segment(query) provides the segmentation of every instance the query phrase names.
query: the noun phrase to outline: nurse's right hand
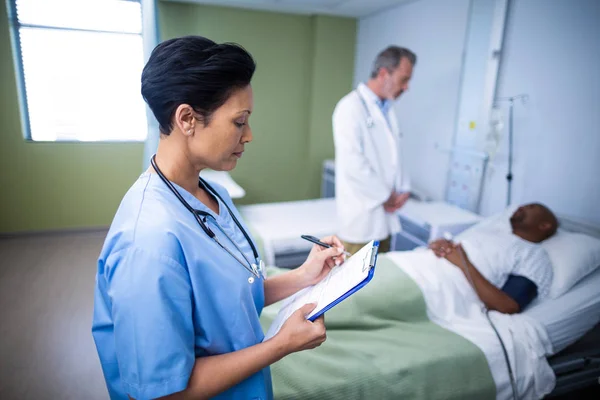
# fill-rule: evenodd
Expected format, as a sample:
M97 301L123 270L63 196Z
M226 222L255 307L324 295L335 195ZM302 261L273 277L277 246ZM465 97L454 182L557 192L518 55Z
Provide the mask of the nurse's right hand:
M279 340L279 337L286 348L288 354L291 353L314 348L320 346L326 339L326 331L324 323L324 316L319 317L313 323L305 318L317 305L313 303L311 304L306 304L291 315L284 324L276 336Z

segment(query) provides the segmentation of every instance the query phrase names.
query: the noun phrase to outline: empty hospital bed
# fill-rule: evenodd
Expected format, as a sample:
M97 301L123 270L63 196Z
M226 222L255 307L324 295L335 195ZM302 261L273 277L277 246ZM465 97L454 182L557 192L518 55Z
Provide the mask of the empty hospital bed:
M266 265L284 268L295 268L304 262L313 244L299 237L303 234L321 237L335 234L337 229L335 200L330 198L309 200L259 204L240 206L239 211L257 243L260 252Z

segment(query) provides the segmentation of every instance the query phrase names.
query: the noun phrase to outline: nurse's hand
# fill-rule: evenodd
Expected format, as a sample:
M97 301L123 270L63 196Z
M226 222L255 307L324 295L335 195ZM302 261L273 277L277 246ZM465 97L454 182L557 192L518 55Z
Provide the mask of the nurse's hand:
M313 285L321 281L330 271L334 267L343 263L344 259L343 253L344 249L340 239L335 236L327 236L319 240L334 247L328 248L324 248L318 245L313 245L312 249L303 265L298 268L298 272L304 285L308 286Z
M324 316L317 318L313 323L305 318L317 305L313 303L303 306L291 315L284 324L276 336L286 347L287 354L304 350L312 349L321 345L326 339L326 331L324 323Z

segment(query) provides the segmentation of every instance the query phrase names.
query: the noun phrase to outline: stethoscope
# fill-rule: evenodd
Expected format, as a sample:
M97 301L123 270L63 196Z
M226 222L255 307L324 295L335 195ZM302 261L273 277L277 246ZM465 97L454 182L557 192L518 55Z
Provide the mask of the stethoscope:
M355 90L363 107L366 117L366 124L369 131L374 127L374 120L370 112L365 99L358 88ZM398 136L398 140L401 140L402 136L401 132ZM378 158L377 160L379 164L380 168L382 168L380 163L380 159ZM400 150L401 152L401 147Z
M372 117L368 107L364 98L358 89L356 89L356 92L361 102L366 115L366 120L367 128L370 129L374 126L374 120Z
M210 186L206 181L199 177L199 184L212 194L219 199L221 204L225 205L231 217L246 239L252 250L256 262L252 263L240 248L221 227L213 216L209 212L194 209L181 195L169 180L165 176L158 167L155 160L156 154L151 157L151 164L157 174L170 190L186 208L189 211L193 214L196 220L204 232L220 246L224 250L228 253L241 265L253 275L247 279L251 285L254 281L254 277L258 278L262 275L263 279L266 279L266 273L263 261L259 257L257 249L248 234L227 204L218 193L215 189ZM243 256L243 260L222 244L216 235L206 223L208 217L212 218L215 225L223 234L235 247L238 252ZM205 217L203 222L201 217Z

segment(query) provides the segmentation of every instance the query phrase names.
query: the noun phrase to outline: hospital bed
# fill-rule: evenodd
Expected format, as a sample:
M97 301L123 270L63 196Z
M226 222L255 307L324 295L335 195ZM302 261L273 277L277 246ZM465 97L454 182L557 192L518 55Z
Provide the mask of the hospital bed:
M565 293L556 298L533 302L522 314L533 319L543 326L552 348L552 354L546 357L556 379L554 388L547 398L553 398L569 394L578 390L597 385L600 394L600 335L600 267L593 272L586 276ZM581 233L600 239L600 227L592 226L575 219L559 216L560 230Z
M255 238L261 254L266 265L284 268L295 268L304 262L313 244L299 237L304 234L320 237L336 234L337 229L337 222L335 206L335 200L330 198L308 200L258 204L242 206L238 208L245 222Z
M556 377L556 385L549 398L563 395L583 388L600 384L600 267L557 299L553 299L527 309L524 313L543 323L552 343L556 353L548 359ZM559 218L561 229L584 233L600 239L600 229L572 219L563 217Z
M599 383L600 373L600 269L583 279L567 292L558 298L532 304L523 314L544 328L551 346L553 355L548 357L548 363L556 379L554 389L548 396L553 397L560 396ZM370 375L355 376L351 366L355 356L348 354L345 359L345 367L350 368L341 376L336 376L337 381L351 388L355 385L361 385L354 388L360 393L368 393L376 389L382 398L390 398L390 393L381 390L382 382L378 374L404 376L406 370L399 369L392 364L388 364L389 370L379 367L380 360L371 369L376 368L377 372ZM594 230L587 230L569 220L561 219L561 228L586 233L600 238L600 233ZM404 352L413 345L392 349L401 344L390 337L389 347L396 359L403 357ZM505 372L505 362L490 363L490 369L497 383L503 379L496 377ZM525 375L534 373L530 365L529 369L516 368L518 379L524 379ZM292 386L298 389L297 397L315 398L303 392L302 386L297 382L291 382ZM328 335L332 342L345 337L342 332L336 331ZM281 379L281 371L286 368L274 366L274 380ZM333 352L341 358L344 350L333 347ZM508 393L505 389L497 399L509 399ZM340 389L326 386L321 389L332 393ZM415 368L430 369L431 365L425 366L415 362ZM351 336L364 334L350 329L347 334ZM499 345L493 341L496 353L496 359L499 349ZM389 335L396 336L399 331L390 330ZM443 357L433 363L448 362ZM454 398L468 398L469 396L462 394ZM285 379L293 379L284 372ZM504 378L504 388L508 386L506 382L508 378ZM325 364L329 356L322 358ZM330 314L328 325L333 321ZM303 229L311 228L308 223ZM423 398L436 398L428 395ZM383 326L385 322L377 321ZM447 398L441 395L437 398ZM490 356L486 354L489 362Z
M600 324L596 326L575 343L549 359L552 368L556 376L556 386L552 393L547 397L550 398L567 394L577 390L600 384ZM596 288L600 285L600 279L597 279Z

